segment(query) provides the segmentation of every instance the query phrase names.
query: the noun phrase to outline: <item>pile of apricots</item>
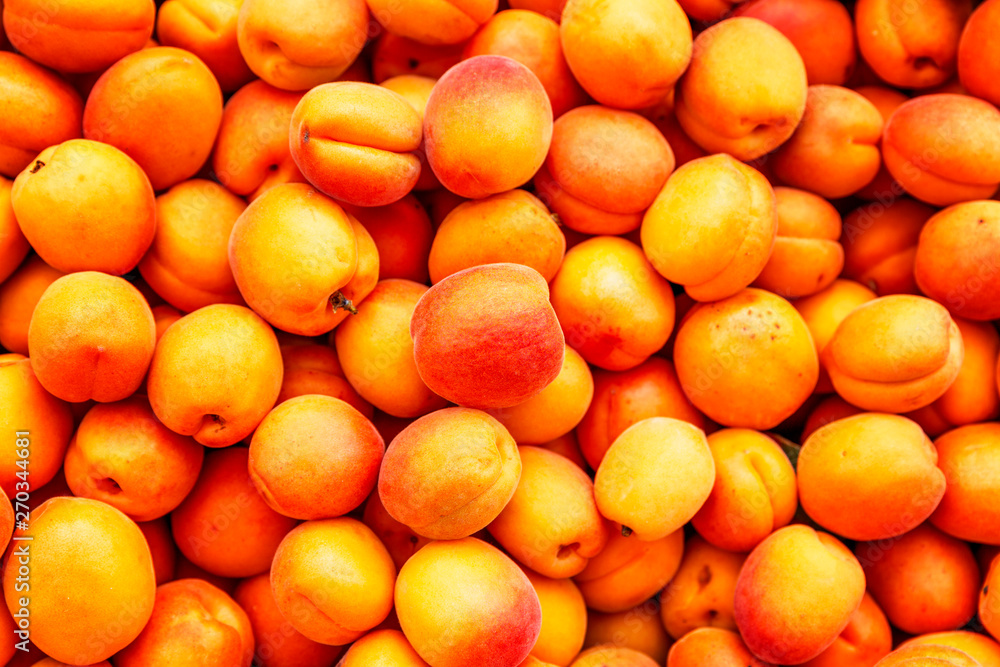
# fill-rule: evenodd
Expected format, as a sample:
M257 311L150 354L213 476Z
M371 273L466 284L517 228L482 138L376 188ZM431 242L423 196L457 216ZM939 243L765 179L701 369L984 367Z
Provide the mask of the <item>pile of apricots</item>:
M142 667L1000 667L1000 0L0 0L0 440L1 666Z

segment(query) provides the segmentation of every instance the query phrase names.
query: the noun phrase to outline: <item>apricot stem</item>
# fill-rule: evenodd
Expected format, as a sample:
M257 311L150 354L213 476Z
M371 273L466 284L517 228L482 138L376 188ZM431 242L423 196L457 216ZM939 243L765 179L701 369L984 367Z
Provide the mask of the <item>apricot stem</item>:
M633 530L627 526L623 525L622 526L621 533L623 537L629 537L633 532Z
M354 315L358 313L357 309L351 300L346 297L342 292L338 290L330 298L330 303L336 313L338 309L342 308Z
M44 162L40 160L36 160L35 163L29 172L30 174L34 174L38 172L41 168L45 166Z

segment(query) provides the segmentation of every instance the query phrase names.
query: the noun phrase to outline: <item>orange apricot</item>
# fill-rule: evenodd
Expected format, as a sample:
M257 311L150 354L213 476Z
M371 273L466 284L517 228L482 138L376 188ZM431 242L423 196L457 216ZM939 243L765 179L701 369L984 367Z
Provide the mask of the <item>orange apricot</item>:
M344 206L348 212L363 224L375 243L379 257L379 279L404 279L423 284L428 282L429 273L428 262L435 234L429 215L422 204L412 195L407 195L398 201L384 207L362 207Z
M417 75L436 79L462 60L463 43L440 45L430 45L400 36L390 31L383 31L374 41L372 52L372 72L374 82L379 84L393 77L403 75Z
M891 628L885 614L867 590L860 605L851 616L847 625L834 642L819 655L802 664L806 667L870 667L889 653L893 645Z
M11 201L11 194L13 182L0 176L0 283L6 280L19 267L31 248L18 224Z
M925 634L906 640L899 647L930 644L948 646L961 650L977 661L983 667L1000 667L1000 643L983 634L969 631L960 630Z
M1000 640L1000 557L994 557L984 579L983 586L980 592L978 607L978 618L985 628L994 639Z
M669 652L666 667L769 667L768 663L762 661L752 654L737 632L720 628L704 627L691 631L679 639L671 648Z
M168 517L162 517L155 520L137 523L145 538L150 549L157 586L174 579L177 557L177 550L172 538Z
M359 395L346 379L335 350L330 346L315 344L304 345L282 346L281 351L283 367L283 375L281 389L275 404L279 404L285 401L298 396L318 394L343 400L371 420L374 412L372 405Z
M1000 424L988 422L963 426L949 431L934 441L940 467L946 480L945 492L940 504L930 518L932 525L948 534L963 540L995 545L1000 544L1000 518L997 513L1000 491L994 480L995 456L993 452L1000 451Z
M815 407L809 415L804 426L799 441L804 442L811 434L823 426L837 420L865 412L859 408L848 403L838 396L834 395L826 397Z
M660 615L664 628L676 640L701 627L720 628L735 631L737 627L733 615L733 605L736 582L745 559L746 555L724 550L712 545L699 535L695 535L686 542L680 567L660 595Z
M927 644L928 645L904 646L897 648L877 663L874 667L978 667L979 663L962 650L943 645Z
M398 5L389 0L366 0L373 15L388 32L431 46L458 44L466 41L476 30L497 12L498 0L425 0L404 5Z
M524 572L538 597L542 612L542 621L538 637L531 651L531 655L543 661L557 665L568 665L583 647L590 622L583 597L573 580L568 578L553 579L538 574L525 568Z
M431 539L418 534L409 527L393 518L385 508L377 492L370 495L364 507L362 520L377 536L389 552L397 570L417 551L431 541Z
M392 629L378 629L371 631L353 643L337 664L342 667L426 667L427 663L421 659L400 630Z
M33 255L18 268L10 277L0 284L0 343L6 350L26 355L28 351L28 331L32 314L38 301L48 287L65 273L49 266L38 255Z
M653 659L658 666L665 662L672 640L660 622L659 603L654 599L622 612L607 614L593 611L588 614L586 637L584 643L584 648L600 647L607 648L613 647L631 649Z
M183 48L197 55L214 74L223 92L231 92L250 82L255 77L240 52L237 37L237 22L242 0L168 0L160 6L157 14L156 27L157 39L161 45Z
M995 105L1000 104L1000 89L993 64L1000 54L994 41L988 37L999 15L1000 3L988 0L976 7L965 23L958 43L957 62L958 77L961 84L970 94L988 101Z
M908 96L897 90L886 85L874 83L870 85L855 85L854 90L862 95L876 106L882 116L883 124L899 106L908 100ZM875 178L866 186L855 193L857 197L867 200L877 200L884 205L888 205L905 192L888 171L883 161ZM881 138L878 144L881 152Z
M994 370L1000 351L1000 335L991 323L971 321L953 317L962 337L965 355L957 377L944 394L928 407L941 422L944 428L991 420L1000 416L1000 394L997 389Z
M560 437L536 446L556 453L566 458L575 464L582 470L587 471L588 465L581 452L576 435L576 429Z

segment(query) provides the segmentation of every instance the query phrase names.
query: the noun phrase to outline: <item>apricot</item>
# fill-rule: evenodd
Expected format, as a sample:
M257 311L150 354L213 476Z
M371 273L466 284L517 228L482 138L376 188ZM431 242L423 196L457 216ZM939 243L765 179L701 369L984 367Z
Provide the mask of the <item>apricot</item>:
M867 302L854 309L838 326L823 354L824 365L838 394L853 404L867 410L890 412L905 412L925 406L938 399L957 377L964 357L964 348L960 332L945 308L936 302L924 297L908 295L890 295Z
M93 271L82 271L59 278L46 289L34 310L28 332L29 357L33 369L40 383L52 394L67 401L80 402L92 399L102 402L112 402L128 397L139 387L150 364L155 343L155 326L150 308L140 293L124 279Z
M325 0L321 3L286 0L277 3L266 0L244 0L240 8L237 23L237 38L239 50L251 70L270 85L285 90L306 90L336 79L356 60L367 40L371 16L364 0ZM318 12L327 19L322 21L314 20Z
M601 104L622 109L636 109L652 106L668 94L691 60L692 38L690 25L680 5L671 0L627 0L610 4L594 0L568 0L561 12L560 37L565 57L574 76L584 89ZM634 48L639 43L644 44L643 48Z
M608 613L622 612L637 606L654 596L674 577L680 565L684 547L684 530L679 530L655 541L643 541L632 535L624 536L621 525L609 522L607 543L600 553L590 559L583 571L573 577L584 597L588 609Z
M590 612L587 619L587 632L583 648L601 647L606 648L614 647L630 649L650 657L659 665L665 662L672 641L660 621L659 604L656 600L650 600L631 609L613 614Z
M762 430L772 428L793 414L811 394L818 378L819 365L813 340L804 320L785 299L766 291L750 287L724 300L695 307L679 328L674 348L674 359L679 380L689 400L708 417L725 426Z
M385 508L378 493L372 493L365 504L363 512L362 520L376 535L390 553L397 570L418 550L430 542L430 538L419 535L410 528L392 517Z
M94 405L83 418L67 450L64 464L67 483L75 496L100 500L122 511L136 521L150 521L165 515L179 505L195 485L204 456L203 448L191 438L174 433L156 419L145 396L135 395L116 403Z
M637 650L626 647L600 645L588 649L579 654L575 660L571 663L569 667L653 667L659 664L649 656Z
M955 204L931 216L921 230L917 246L914 269L917 284L924 294L944 305L955 315L978 321L985 321L1000 318L1000 269L995 260L1000 244L1000 202L989 200Z
M692 520L692 526L711 544L730 551L748 552L775 530L790 523L797 508L797 500L795 471L786 455L775 441L761 433L747 429L723 429L708 436L707 440L715 465L715 480L711 492Z
M198 579L180 579L159 586L156 591L156 600L150 620L138 637L115 657L116 667L146 667L200 665L215 667L231 666L250 667L254 651L254 638L250 621L246 613L229 595L208 583Z
M539 598L528 578L513 561L496 548L475 538L465 538L461 540L432 542L413 555L401 568L395 586L395 607L403 633L420 656L433 667L455 667L466 664L499 665L515 665L527 657L540 634L542 616ZM427 605L429 599L436 600L434 605Z
M970 547L959 539L952 537L925 523L891 541L863 542L856 546L855 553L864 568L868 588L892 624L905 632L916 634L958 629L970 620L975 613L980 577L979 569Z
M27 488L35 498L41 489L58 474L74 428L73 416L68 405L48 392L38 380L28 359L0 363L0 394L5 398L0 404L0 424L10 433L27 432L29 440L29 480L24 480L24 464L18 465L18 461L24 459L17 454L23 447L9 447L0 458L0 487L8 498L14 497L17 491L26 491L26 485L17 483L29 481Z
M589 559L599 554L606 544L608 537L604 520L594 499L594 486L589 477L577 466L561 455L538 447L522 446L517 449L521 464L521 474L514 493L498 515L488 526L489 532L510 555L529 568L546 577L563 578L574 576L586 567Z
M163 517L150 521L137 523L145 538L150 549L157 586L174 579L177 557L177 550L172 538L168 517Z
M449 69L461 61L464 46L462 42L444 45L430 45L400 36L390 31L383 31L374 41L371 58L373 81L380 84L393 77L404 75L416 75L438 79Z
M990 64L996 62L1000 55L994 42L987 37L991 28L995 23L1000 7L1000 3L987 0L976 7L965 23L958 43L957 60L958 77L961 84L970 94L988 101L995 105L1000 104L1000 86L997 81L995 68Z
M381 437L369 420L346 402L328 396L306 395L290 399L275 407L260 423L251 439L248 465L251 479L258 491L271 508L284 515L303 520L329 518L343 515L359 506L374 488L385 447Z
M889 204L873 203L858 208L845 217L841 239L845 255L843 277L862 283L881 296L892 294L919 294L913 273L918 242L922 227L935 212L933 208L905 197L893 199Z
M913 645L925 645L929 644L949 646L961 650L977 661L984 667L997 667L1000 663L1000 644L986 635L975 632L959 630L924 634L901 643L900 648Z
M883 160L891 175L914 197L936 206L947 206L955 203L992 197L1000 182L1000 111L987 102L965 95L938 94L921 96L904 103L887 120L883 131L882 146Z
M237 39L237 20L243 0L169 0L161 5L157 15L156 26L157 39L161 45L183 48L197 55L214 74L224 92L235 91L252 80L254 76L240 51Z
M694 535L685 543L683 559L677 572L660 594L660 615L662 623L669 635L678 640L700 627L722 628L733 631L737 629L733 615L733 604L736 581L747 555L721 549L711 544L699 535Z
M876 106L882 117L884 123L900 105L907 101L909 97L901 92L884 84L878 84L854 86L854 90L862 95ZM866 186L855 193L857 197L868 200L876 200L885 205L889 205L904 193L903 187L896 182L888 171L883 161L875 178ZM881 138L878 144L881 152Z
M979 596L978 611L978 618L985 628L994 639L1000 640L1000 558L995 556L984 578L984 582Z
M993 482L995 478L991 471L996 463L994 452L1000 449L1000 424L989 422L964 426L949 431L934 441L938 459L938 465L943 472L946 482L944 495L939 506L931 516L930 521L935 527L959 539L988 544L1000 544L1000 521L997 516L999 487Z
M1000 336L992 324L984 322L974 322L955 317L954 320L962 337L965 354L961 368L955 380L941 397L925 409L941 420L943 429L947 430L952 426L960 426L994 419L1000 415L1000 397L997 390L994 370L1000 350Z
M554 452L566 458L578 466L581 470L588 471L589 467L581 452L576 435L575 429L560 437L539 445L538 447Z
M284 369L281 388L275 406L295 397L307 395L322 395L342 400L357 410L369 420L374 416L373 406L360 396L345 378L334 349L325 345L309 344L298 346L281 348ZM295 354L292 350L301 350L304 354ZM324 353L330 356L324 357L316 353Z
M101 271L112 274L123 274L134 268L152 243L156 227L155 199L149 180L136 162L117 148L96 141L73 139L43 150L31 165L18 175L11 192L11 200L21 231L46 263L61 271ZM117 194L113 197L108 196L109 190Z
M867 667L874 664L892 650L892 631L884 613L870 594L866 592L860 605L851 616L847 625L835 641L819 655L803 664L807 667Z
M355 82L335 82L314 87L302 97L292 114L290 133L291 156L305 177L321 191L339 200L362 206L383 206L398 200L412 190L420 173L419 158L413 153L419 148L422 135L420 113L400 95L380 86Z
M88 664L107 659L133 641L140 633L153 613L156 588L152 559L145 537L134 522L117 509L97 500L58 496L43 503L31 512L30 529L16 531L15 537L31 541L16 542L6 561L3 573L4 596L11 614L18 614L22 608L30 609L30 640L43 652L54 659L78 665ZM19 585L16 578L26 576L24 569L30 570L30 586Z
M372 630L351 645L339 662L340 667L360 667L364 666L379 667L424 667L428 664L423 661L406 639L405 635L400 630L392 629Z
M901 535L913 529L931 515L945 494L946 476L937 466L938 456L931 442L916 423L902 416L876 413L863 413L832 422L814 431L802 445L797 466L799 500L804 511L821 526L849 539L862 540L881 540Z
M83 101L73 87L55 73L18 54L0 51L0 90L6 102L0 124L0 174L13 179L45 148L82 136Z
M429 215L421 203L412 195L407 195L398 201L384 207L344 207L348 212L363 224L375 243L379 258L379 279L404 279L423 284L428 282L429 272L428 267L429 255L435 234Z
M874 667L977 667L979 663L962 650L942 645L929 644L922 645L899 647L877 663Z
M854 10L859 51L866 62L880 78L897 87L924 89L943 84L955 74L960 33L972 9L970 0L923 0L910 6L898 0L859 0Z
M652 204L674 167L674 157L669 144L653 123L636 113L594 105L575 108L560 117L554 122L552 144L543 167L535 176L534 185L544 201L567 227L588 234L623 234L640 227L644 211Z
M291 156L288 133L292 114L303 94L281 90L261 80L255 80L239 89L225 104L211 161L212 167L219 182L236 195L244 196L252 201L269 188L282 183L301 182L305 180Z
M400 75L382 81L379 85L402 96L419 114L421 121L421 135L424 112L431 93L436 83L436 79L418 75ZM421 137L421 142L415 153L420 163L419 175L413 187L414 191L428 191L440 189L441 185L428 164L425 145Z
M752 284L788 298L807 296L821 291L833 283L843 268L844 251L838 240L843 229L839 212L825 199L805 190L787 187L775 187L774 191L778 224L774 247L766 264Z
M825 398L819 402L809 415L803 428L800 438L803 442L814 432L825 425L843 418L859 414L865 411L848 403L838 396L833 395Z
M428 0L400 6L388 0L366 0L374 18L390 33L408 38L420 43L434 46L457 44L464 42L475 33L477 29L496 13L498 6L497 0Z
M727 629L706 627L694 630L686 634L671 646L666 663L666 667L768 667L768 665L751 654L738 633Z
M410 324L414 357L419 375L430 390L450 401L469 408L506 408L522 403L549 385L561 372L566 342L556 312L549 300L549 289L543 277L531 267L509 263L498 263L473 267L453 274L437 283L421 296L414 309Z
M735 591L734 614L743 639L752 653L760 659L779 664L798 664L815 657L835 641L861 603L865 589L865 575L857 560L845 546L834 537L803 525L792 525L777 529L751 552L740 572Z
M739 160L753 160L778 147L790 137L803 117L807 98L807 78L803 60L791 41L775 28L756 18L735 17L721 21L699 34L694 43L693 57L675 92L675 109L680 126L696 143L709 152L726 152ZM738 82L753 80L756 86L738 86Z
M588 362L606 370L625 370L638 366L664 345L669 337L674 325L674 297L670 284L654 270L639 246L623 237L600 236L585 240L569 250L552 284L552 303L568 344L578 351Z
M193 436L199 443L211 447L225 447L236 443L250 435L274 404L280 390L283 372L280 349L273 331L261 318L247 308L226 304L212 304L183 317L168 328L157 344L147 379L149 400L155 414L168 428L180 434Z
M789 185L805 189L831 199L844 197L862 188L874 179L881 164L881 156L878 145L882 132L882 117L877 108L863 96L850 89L832 85L819 84L809 86L805 113L792 136L774 153L771 165L776 176Z
M514 494L522 468L516 444L501 424L484 412L467 408L446 408L418 418L391 441L383 458L378 479L378 492L386 509L391 516L420 534L433 539L456 539L468 536L485 527L497 516ZM440 475L441 469L448 470L448 475Z
M656 270L666 279L684 286L687 293L698 301L713 301L731 296L750 284L761 272L767 263L775 243L778 226L775 195L771 186L761 173L726 154L718 154L688 162L673 173L643 218L640 233L643 250Z
M542 621L538 637L531 651L531 655L547 663L558 665L568 665L581 649L585 641L586 632L590 626L584 599L575 583L569 578L552 579L538 574L528 569L523 570L538 597L542 612Z
M26 355L28 351L28 331L32 314L37 303L46 289L65 273L49 266L38 255L33 255L24 262L10 277L0 284L0 343L6 350Z
M443 220L434 234L427 260L430 279L433 284L461 270L484 264L503 262L522 264L538 271L547 282L551 282L559 269L565 254L566 240L553 214L538 198L524 190L517 189L457 205Z
M335 327L350 317L356 314L357 307L375 288L379 280L379 258L378 249L373 239L364 226L358 219L348 214L348 218L357 243L357 266L353 275L338 291L338 295L333 298L341 307L334 313L327 323Z
M16 270L27 255L31 248L20 228L16 219L11 201L12 182L0 176L0 283L6 280Z
M245 612L251 626L255 645L253 657L263 667L294 667L304 665L332 665L343 649L314 642L295 630L291 623L282 616L271 588L269 573L264 573L241 581L231 596Z
M484 55L470 58L449 69L438 81L431 94L424 113L423 132L428 162L435 175L446 188L463 197L477 199L513 189L529 181L543 164L551 142L553 129L552 107L545 89L529 68L506 56Z

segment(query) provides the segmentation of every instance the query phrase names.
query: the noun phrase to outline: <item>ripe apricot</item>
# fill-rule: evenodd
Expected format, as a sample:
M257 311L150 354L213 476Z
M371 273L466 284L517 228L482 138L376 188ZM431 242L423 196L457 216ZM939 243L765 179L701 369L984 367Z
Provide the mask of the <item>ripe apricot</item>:
M156 591L155 577L150 551L145 538L134 522L117 509L97 500L58 496L43 503L31 512L30 529L16 531L15 537L30 538L28 549L15 547L7 557L3 573L4 596L12 615L24 606L30 609L30 640L50 657L76 665L85 665L109 658L134 640L152 616ZM31 577L30 586L18 585L17 578L27 576L21 568L28 568Z
M977 6L964 24L958 45L957 60L958 77L962 85L970 94L988 101L995 105L1000 104L1000 90L994 69L991 65L1000 54L995 43L988 36L1000 10L1000 3L987 1Z
M378 249L373 239L364 226L358 219L348 214L348 218L357 243L357 268L349 280L338 291L338 295L332 298L343 306L329 319L328 323L335 327L350 317L356 314L357 307L375 288L379 280L379 273L380 263Z
M0 176L0 283L6 280L18 267L25 258L31 248L18 224L11 201L12 182Z
M4 51L0 53L0 90L6 101L0 124L0 174L13 179L45 148L82 136L83 102L74 88L55 73L20 55Z
M426 0L400 6L388 0L367 0L373 16L388 32L428 45L448 45L462 43L474 34L476 30L496 13L498 6L497 0L448 0L444 1Z
M994 557L988 571L985 576L979 598L978 611L978 617L985 628L994 638L1000 641L1000 557Z
M664 628L675 639L680 639L700 627L713 627L736 631L737 627L733 615L733 604L736 582L746 555L724 550L712 545L699 535L695 535L686 542L680 567L660 595L660 615Z
M803 525L792 525L778 529L758 545L748 556L737 581L734 606L735 620L750 651L760 659L779 664L798 664L815 657L835 641L861 603L865 589L865 575L857 560L845 546L834 537Z
M867 590L860 605L851 616L847 625L835 641L819 655L803 664L807 667L867 667L874 664L892 650L892 630L884 613Z
M251 70L270 85L285 90L305 90L336 79L355 61L367 41L371 16L364 0L325 0L320 4L298 0L287 0L277 3L266 0L244 0L240 8L237 24L237 39L240 52ZM315 12L321 12L327 20L315 21Z
M176 568L177 550L172 538L168 517L162 517L155 520L137 523L145 538L150 549L157 586L173 580Z
M429 255L435 235L429 215L421 203L412 195L408 195L386 207L344 207L362 223L373 239L379 255L379 279L403 279L427 284L429 274L428 267Z
M418 550L431 541L431 539L418 534L409 527L393 518L385 508L378 493L371 493L365 505L362 520L376 535L390 553L397 570Z
M668 280L684 285L687 294L700 301L713 301L731 296L750 284L766 266L774 245L778 226L775 195L771 186L760 172L726 154L718 154L688 162L673 173L643 218L640 234L643 250L656 270Z
M152 243L156 227L155 201L150 181L136 162L117 148L92 140L75 139L45 149L14 181L11 199L20 228L29 242L47 264L62 271L101 271L116 275L125 273L134 268ZM116 193L114 197L108 197L109 190Z
M692 61L678 85L675 95L675 109L680 126L696 143L709 152L727 152L739 160L753 160L778 147L792 135L804 115L807 98L807 77L802 58L791 41L775 28L756 18L736 17L721 21L699 34L695 40ZM758 82L753 86L739 86L739 82L748 80Z
M791 522L798 505L797 500L795 471L786 455L775 441L761 433L747 429L723 429L710 434L707 439L715 465L715 480L711 492L692 520L692 525L707 541L718 547L738 552L748 552L775 530Z
M969 631L959 630L934 633L927 633L903 642L900 647L931 644L949 646L961 650L979 662L982 667L1000 667L1000 644L986 635Z
M400 75L382 81L379 85L402 96L419 114L421 121L421 134L423 118L430 95L436 83L436 79L417 75ZM440 183L427 162L426 148L421 135L421 141L415 153L420 163L419 175L413 187L414 191L428 191L442 188Z
M212 304L183 317L168 328L157 344L147 379L149 400L156 416L169 428L177 433L193 436L199 443L211 447L225 447L236 443L250 435L274 404L280 390L282 378L281 353L274 333L261 318L247 308L226 304Z
M636 113L595 105L577 107L560 117L554 122L552 143L544 165L535 177L534 184L540 196L567 227L588 234L624 234L639 227L646 209L653 203L674 167L674 157L669 144L653 123Z
M420 377L433 392L462 406L474 408L506 408L523 402L541 391L557 377L562 367L566 341L549 297L549 289L543 277L535 270L519 264L497 263L469 268L451 275L431 287L416 304L410 324L414 358Z
M877 663L874 667L976 667L980 664L964 651L944 645L929 644L922 645L899 647Z
M537 270L547 282L551 282L559 269L565 254L566 240L554 216L538 198L524 190L517 189L457 205L442 221L434 234L427 261L431 283L436 283L458 271L478 265L502 262L523 264Z
M583 647L589 649L596 646L607 648L614 646L633 650L652 658L659 666L665 662L672 641L660 621L659 604L655 598L626 611L613 614L589 612L587 622L587 632Z
M955 380L941 397L925 409L929 411L942 422L945 429L994 419L1000 415L1000 395L997 390L994 371L1000 351L1000 337L992 323L974 322L955 317L954 319L962 337L965 354L961 368Z
M575 583L569 578L552 579L538 574L528 569L523 570L538 597L542 612L542 621L538 637L531 651L531 655L548 663L559 665L569 664L582 648L587 630L590 625L584 599Z
M882 117L884 123L900 105L907 101L909 97L896 89L883 84L874 84L855 86L854 90L862 95L876 106ZM858 197L867 200L878 200L881 204L889 205L904 192L903 188L896 182L888 171L883 161L875 178L866 186L854 194ZM881 138L878 143L881 152Z
M809 415L804 426L799 440L804 442L811 434L823 426L837 420L865 412L859 408L848 403L838 396L832 394L819 402Z
M501 424L484 412L467 408L446 408L418 418L391 441L383 458L378 480L378 492L388 513L421 535L436 539L456 539L468 536L485 527L496 517L514 494L522 467L516 444ZM447 476L440 475L441 468L449 471Z
M392 629L381 629L371 631L352 644L337 664L341 667L360 667L364 666L379 667L426 667L427 663L423 661L406 639L405 635L400 630Z
M67 401L80 402L92 399L102 402L112 402L128 397L139 387L150 364L155 343L155 325L150 308L140 293L124 279L93 271L84 271L70 274L58 279L47 288L34 309L28 331L29 355L32 367L39 381L52 394Z
M767 667L768 663L761 661L750 652L738 633L727 629L706 627L693 630L682 637L671 647L666 664L667 667Z
M280 404L289 399L305 395L321 395L339 399L349 404L367 418L372 419L374 412L372 405L359 395L346 379L337 359L336 351L329 346L309 344L282 348L283 374L281 389L274 405ZM294 352L301 351L301 355Z
M481 198L516 188L532 178L544 161L552 139L553 119L551 103L539 80L527 67L506 56L484 55L470 58L449 69L438 81L431 94L424 113L423 130L428 162L440 182L452 192L468 198Z
M49 266L38 255L33 255L18 268L10 277L0 284L0 343L6 350L26 355L28 351L28 331L32 314L37 303L46 289L65 273Z
M937 467L938 455L931 442L916 423L902 416L876 413L863 413L832 422L814 431L803 444L799 455L797 468L799 497L803 510L820 525L849 539L862 540L880 540L897 536L910 531L925 520L939 504L945 491L945 474Z
M1000 425L992 422L971 424L948 431L934 442L938 457L938 464L946 479L945 492L940 504L930 518L931 523L941 530L959 539L988 544L1000 544L1000 521L997 516L998 501L997 497L1000 490L994 482L992 470L996 463L994 452L1000 450Z
M445 45L430 45L400 36L390 31L385 31L374 40L372 51L372 67L373 81L380 84L393 77L404 75L417 75L436 79L462 60L463 42Z
M569 667L654 667L659 664L645 653L628 647L611 645L600 645L587 649L580 653Z
M819 365L812 337L803 319L787 301L772 293L754 288L748 288L724 300L695 307L679 328L674 348L674 356L678 377L689 400L710 418L726 426L763 430L772 428L793 414L811 394L818 378Z
M254 76L240 52L237 37L237 20L243 0L223 0L219 2L212 0L169 0L161 5L158 11L156 23L157 39L161 45L183 48L197 55L214 74L224 92L235 91L252 80Z
M496 548L474 537L459 540L432 542L412 556L400 570L395 589L395 606L402 630L419 655L433 667L456 667L467 664L515 665L528 656L539 635L542 619L539 598L528 578L513 561ZM433 605L426 604L429 598L437 602Z

